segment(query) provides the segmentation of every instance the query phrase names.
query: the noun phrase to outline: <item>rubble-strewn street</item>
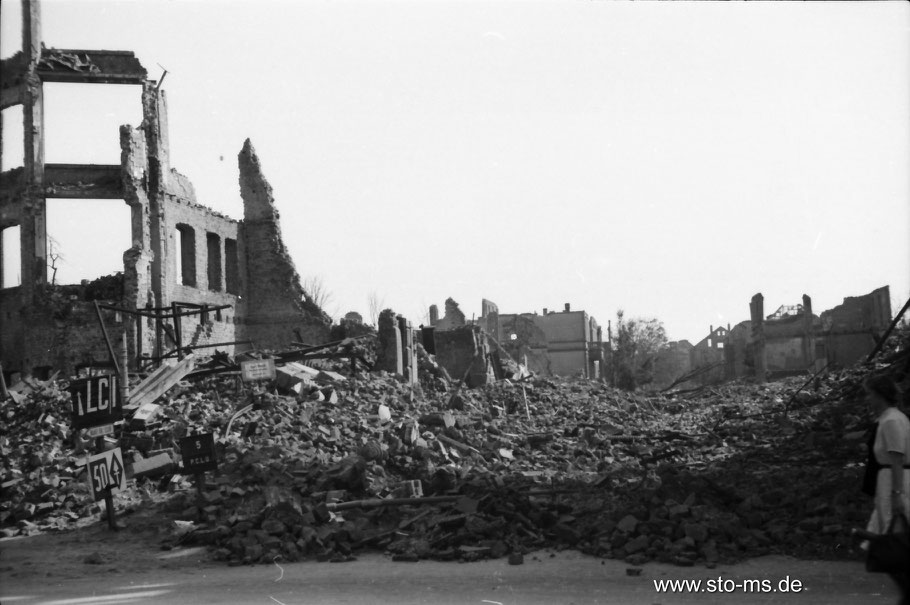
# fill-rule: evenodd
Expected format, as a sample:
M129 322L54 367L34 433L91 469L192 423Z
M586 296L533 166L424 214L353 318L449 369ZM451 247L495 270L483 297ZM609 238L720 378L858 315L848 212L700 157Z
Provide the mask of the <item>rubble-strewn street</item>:
M503 379L479 389L465 389L424 371L418 387L381 372L350 371L350 363L322 361L279 365L275 381L243 382L235 371L205 376L204 366L169 389L140 423L128 416L106 446L123 448L129 487L114 498L117 515L128 521L130 511L151 509L163 547L206 545L213 558L233 564L299 560L348 561L365 551L380 550L401 561L500 558L519 565L525 553L542 548L570 548L635 565L654 560L684 566L712 566L770 553L819 558L857 558L849 529L864 525L871 504L860 492L868 416L858 383L873 370L903 376L908 362L908 332L897 332L873 364L809 379L804 376L759 385L740 382L666 394L628 393L591 381L548 378ZM2 520L4 537L59 532L104 519L86 481L85 458L92 445L70 427L70 397L64 380L28 381L11 388L12 397L2 404ZM210 431L216 435L219 470L207 473L200 493L192 476L182 473L179 438ZM432 369L431 357L420 365Z
M633 3L379 3L252 2L76 3L8 0L0 12L0 601L52 605L153 601L165 603L553 603L784 602L800 591L805 603L883 602L910 597L898 526L909 490L910 300L906 162L907 102L898 95L907 40L905 4L809 13L795 3L717 12L706 3L656 10Z

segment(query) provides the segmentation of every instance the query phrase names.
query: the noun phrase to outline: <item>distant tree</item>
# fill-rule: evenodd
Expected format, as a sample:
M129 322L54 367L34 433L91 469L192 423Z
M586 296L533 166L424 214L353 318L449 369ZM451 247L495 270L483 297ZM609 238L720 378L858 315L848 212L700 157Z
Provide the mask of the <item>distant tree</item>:
M60 244L53 236L48 235L47 239L48 251L48 257L51 261L46 265L52 270L51 281L51 285L56 285L57 272L59 268L58 264L65 260L64 256L60 251Z
M623 310L617 310L616 335L614 336L612 353L614 384L619 388L631 391L652 381L655 361L658 353L668 342L665 328L659 320L652 318L643 318L627 319Z
M326 308L333 300L332 294L329 290L322 276L317 275L308 277L303 280L302 286L304 293L305 302L313 304L326 315L330 317L337 315L337 308L330 311Z
M370 325L378 326L378 321L379 315L385 304L385 299L379 296L375 289L368 294L368 308Z

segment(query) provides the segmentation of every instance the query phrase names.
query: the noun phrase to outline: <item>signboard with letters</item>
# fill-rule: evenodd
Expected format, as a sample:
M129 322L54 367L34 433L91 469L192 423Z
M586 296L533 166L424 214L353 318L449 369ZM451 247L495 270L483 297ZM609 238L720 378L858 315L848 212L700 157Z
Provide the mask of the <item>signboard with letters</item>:
M205 433L182 438L180 442L180 446L184 470L188 473L202 473L209 470L217 470L217 459L215 449L214 435L211 433Z
M122 405L119 399L118 379L116 375L100 375L76 380L69 386L73 410L73 428L78 429L88 428L99 425L111 424L123 418Z
M89 457L87 464L88 478L94 500L97 501L105 498L107 494L107 488L111 488L111 494L126 489L126 474L120 447Z
M96 438L114 434L114 424L107 424L105 425L99 425L91 427L87 430L86 435L89 438Z
M241 377L244 382L248 382L258 380L270 380L274 379L276 375L275 365L273 359L264 359L260 360L241 361Z

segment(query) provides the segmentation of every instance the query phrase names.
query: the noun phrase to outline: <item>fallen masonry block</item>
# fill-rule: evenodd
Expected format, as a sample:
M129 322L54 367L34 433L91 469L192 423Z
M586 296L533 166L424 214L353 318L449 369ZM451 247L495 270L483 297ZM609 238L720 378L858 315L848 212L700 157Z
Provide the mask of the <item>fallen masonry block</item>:
M307 388L316 384L316 379L320 371L297 362L291 362L277 368L275 381L278 387L283 390L293 392L299 395Z
M327 383L340 382L345 382L346 378L342 375L335 372L329 371L320 371L316 378L316 381L323 384Z
M175 464L168 453L163 452L154 456L133 462L132 467L132 478L153 477L161 476L174 470Z
M131 420L131 427L135 430L143 430L157 423L157 418L162 410L162 406L154 403L144 403L135 412Z
M488 546L477 546L479 547L464 545L462 545L457 548L461 553L470 554L483 555L487 555L491 553L492 548Z
M638 524L638 519L632 515L627 515L619 521L616 528L625 533L630 534L634 532Z
M323 397L322 401L333 405L339 403L339 398L337 393L332 387L328 387L321 390Z

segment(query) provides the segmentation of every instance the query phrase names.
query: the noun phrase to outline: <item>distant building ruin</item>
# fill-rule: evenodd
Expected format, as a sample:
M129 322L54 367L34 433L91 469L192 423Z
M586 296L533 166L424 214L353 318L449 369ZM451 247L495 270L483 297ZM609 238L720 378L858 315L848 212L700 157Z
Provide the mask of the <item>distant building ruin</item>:
M584 311L572 311L568 302L562 312L549 312L545 308L541 316L535 313L503 314L494 302L483 298L481 317L475 321L468 321L456 302L450 298L445 301L445 316L439 319L436 305L430 306L431 336L435 347L446 352L437 359L453 376L464 370L465 360L493 358L492 369L481 367L480 362L473 362L470 372L478 374L472 379L473 383L481 383L484 375L494 376L503 356L523 365L533 373L543 376L569 376L600 379L604 376L604 347L602 331L596 320Z
M847 367L860 361L872 351L891 322L890 288L885 286L865 295L845 298L842 304L819 315L814 315L810 296L803 295L801 304L779 306L775 312L765 316L764 298L759 292L750 301L750 319L739 323L731 328L712 327L708 336L694 346L685 341L672 344L659 354L654 385L664 388L686 375L692 375L687 382L704 385L737 378L771 379L816 372L826 367L832 369Z
M0 240L18 229L21 254L21 283L17 285L0 273L0 355L5 371L28 373L59 369L69 373L80 364L90 365L109 358L91 299L102 303L104 321L110 330L110 340L120 341L125 333L131 366L143 359L155 360L215 344L232 354L238 341L249 341L255 347L279 347L294 341L323 342L328 339L331 320L306 294L283 241L272 192L249 139L239 153L240 188L244 207L244 220L236 221L198 203L191 182L170 166L166 94L130 51L45 49L41 39L40 6L38 0L23 0L22 50L0 64L0 104L3 109L22 106L25 156L22 167L0 173ZM120 165L50 164L44 160L43 85L49 82L141 86L142 123L120 126ZM123 271L112 288L93 292L77 286L60 287L48 283L47 199L121 199L130 207L132 247L123 252Z

